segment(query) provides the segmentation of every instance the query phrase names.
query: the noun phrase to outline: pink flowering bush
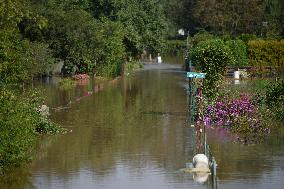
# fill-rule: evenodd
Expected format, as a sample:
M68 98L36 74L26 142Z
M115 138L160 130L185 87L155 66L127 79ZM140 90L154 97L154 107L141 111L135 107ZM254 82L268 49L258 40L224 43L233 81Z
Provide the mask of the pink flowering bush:
M215 127L224 127L237 134L239 140L245 143L256 143L260 141L269 133L269 129L265 127L261 120L261 116L258 112L258 108L247 94L242 94L236 99L230 99L226 96L221 98L217 100L215 104L207 107L204 116L203 121L205 125L209 125Z

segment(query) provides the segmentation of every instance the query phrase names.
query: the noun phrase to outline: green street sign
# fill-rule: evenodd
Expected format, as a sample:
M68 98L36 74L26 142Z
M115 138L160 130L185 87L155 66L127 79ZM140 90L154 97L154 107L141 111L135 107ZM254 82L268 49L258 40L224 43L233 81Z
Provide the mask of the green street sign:
M187 72L187 77L190 78L199 78L200 79L205 78L206 73L202 73L192 72Z

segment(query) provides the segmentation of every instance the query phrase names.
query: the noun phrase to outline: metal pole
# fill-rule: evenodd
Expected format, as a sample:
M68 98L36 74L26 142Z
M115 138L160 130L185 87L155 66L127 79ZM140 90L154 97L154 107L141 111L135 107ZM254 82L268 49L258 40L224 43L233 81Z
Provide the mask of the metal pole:
M200 86L200 112L201 120L203 120L203 103L202 105L203 101L202 93L203 83L203 79L201 79Z

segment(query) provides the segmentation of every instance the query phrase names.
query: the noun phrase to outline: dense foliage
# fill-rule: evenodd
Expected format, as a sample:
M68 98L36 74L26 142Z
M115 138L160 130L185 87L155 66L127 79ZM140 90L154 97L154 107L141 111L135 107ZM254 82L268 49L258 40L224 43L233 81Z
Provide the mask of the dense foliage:
M233 64L234 59L231 52L230 48L225 44L223 40L219 39L209 39L211 40L202 41L198 43L196 47L191 49L190 54L191 59L193 64L196 65L197 69L206 74L206 76L203 87L206 95L211 98L216 96L224 74L226 70L226 66L229 64Z
M106 17L110 20L120 22L124 26L125 30L125 37L124 42L128 53L135 57L142 53L143 49L150 53L156 53L161 52L163 45L163 41L164 37L167 32L167 24L163 12L162 5L159 1L155 0L146 0L142 1L136 0L101 0L97 1L93 1L93 6L92 11L96 18Z
M284 69L284 40L279 40L281 41L275 40L252 40L248 42L248 48L250 63L250 65L257 68L258 73L261 73L265 71L265 67L272 67L273 71L283 73Z
M18 24L26 17L32 17L24 7L29 7L26 1L23 0L19 1L12 0L10 1L1 2L0 7L0 76L0 83L17 83L27 81L35 76L44 75L48 74L51 70L52 65L55 61L51 51L45 43L27 40L20 34Z
M40 1L30 0L24 0L30 4L29 9L29 15L20 19L19 28L22 35L32 41L37 41L46 43L53 52L53 56L64 61L64 66L63 71L65 74L84 73L94 73L102 76L113 77L121 74L122 63L133 57L137 60L143 51L156 54L162 51L164 44L164 37L168 30L161 4L155 0L140 1L134 0L119 0L121 1L107 0L94 1L88 0L79 1L77 0L67 0L63 1L53 0ZM21 8L28 8L24 6Z
M229 65L230 66L240 67L243 66L248 66L249 61L248 59L247 48L245 44L242 40L229 40L225 42L227 43L226 44L230 49L232 53L234 59L233 64Z
M163 51L164 56L165 55L169 55L178 56L185 54L187 46L186 41L187 40L167 40L165 43L165 47Z
M181 0L177 2L176 0L163 0L165 6L167 18L178 28L183 28L191 34L191 35L202 29L218 34L228 34L236 36L240 34L255 34L259 36L264 36L276 38L284 36L284 26L283 22L284 12L284 0L229 0Z
M259 142L269 133L269 129L262 123L261 117L258 111L258 108L250 97L246 94L242 94L239 98L232 99L228 96L222 96L217 99L216 103L211 106L208 106L205 113L204 118L205 125L208 125L218 127L223 127L228 129L238 135L238 139L245 143L255 143Z
M207 73L204 84L205 92L208 97L215 97L218 93L218 89L227 65L243 66L247 64L246 52L244 44L248 45L249 58L251 65L261 67L270 66L283 68L283 41L249 41L257 35L272 38L281 38L284 34L283 26L284 4L282 0L269 0L233 1L220 0L216 1L206 0L143 0L4 0L0 0L0 121L0 169L6 166L17 166L29 159L37 133L55 133L60 130L45 117L36 110L40 104L33 96L25 95L22 89L25 83L30 83L35 77L50 75L55 64L59 62L64 62L62 70L63 74L89 73L98 76L115 77L138 66L134 64L145 51L152 54L165 53L179 54L186 46L186 40L165 41L166 37L173 38L178 28L184 28L186 34L193 34L199 31L207 30L212 33L200 32L189 41L191 46L190 58L200 71ZM215 34L227 34L235 36L242 34L239 38L244 41L236 40L214 38ZM267 97L275 95L274 90L278 91L280 84L267 91ZM284 98L280 97L278 101L268 100L268 106L275 107L271 104L281 104ZM239 124L244 123L238 120ZM250 125L254 123L245 123Z
M6 170L11 167L20 166L20 165L29 161L32 155L37 135L41 133L49 134L63 132L63 130L50 121L46 115L41 114L38 108L39 106L39 100L38 94L35 93L30 95L26 94L20 96L15 94L16 93L5 88L1 88L0 93L0 142L0 173L4 170Z
M191 47L196 47L200 42L205 41L212 39L214 39L217 37L212 34L205 31L201 31L197 33L191 38L190 37L189 43Z
M265 95L264 94L264 99L265 103L270 111L274 118L279 121L283 121L284 119L284 80L279 80L279 81L272 83L271 83L268 85L266 87L264 91Z

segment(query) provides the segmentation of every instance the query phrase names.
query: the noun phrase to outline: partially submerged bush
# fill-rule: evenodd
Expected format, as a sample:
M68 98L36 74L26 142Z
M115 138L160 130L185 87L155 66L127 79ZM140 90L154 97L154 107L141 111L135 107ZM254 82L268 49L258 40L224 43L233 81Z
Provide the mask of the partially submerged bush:
M37 135L40 133L57 133L63 131L63 130L53 123L46 117L44 117L39 113L38 108L39 105L38 100L38 95L33 95L28 98L20 97L12 92L4 88L1 88L0 93L0 142L0 172L10 167L16 167L28 162L31 158L36 142Z
M230 48L220 39L210 39L210 40L199 42L197 46L190 51L190 56L192 61L196 68L202 72L206 73L205 81L204 82L204 87L205 93L207 97L212 98L216 96L218 92L219 86L222 81L223 76L226 70L226 66L229 64L233 64L234 60Z
M29 159L35 144L36 134L35 130L37 121L34 117L36 111L29 107L29 103L27 101L23 100L20 101L14 94L9 91L2 89L0 93L0 103L1 101L0 111L0 170L7 167L18 166L23 162L27 162Z
M251 98L248 95L244 94L237 99L231 99L227 97L223 97L217 100L217 102L211 106L208 106L204 116L204 120L205 125L210 125L216 127L224 127L235 133L239 136L239 140L245 143L256 143L263 140L264 137L269 133L269 129L264 125L261 119L258 111L258 107L254 104Z
M134 71L138 69L143 67L143 64L137 61L130 61L132 62L128 62L124 64L124 74L127 75L128 75Z

